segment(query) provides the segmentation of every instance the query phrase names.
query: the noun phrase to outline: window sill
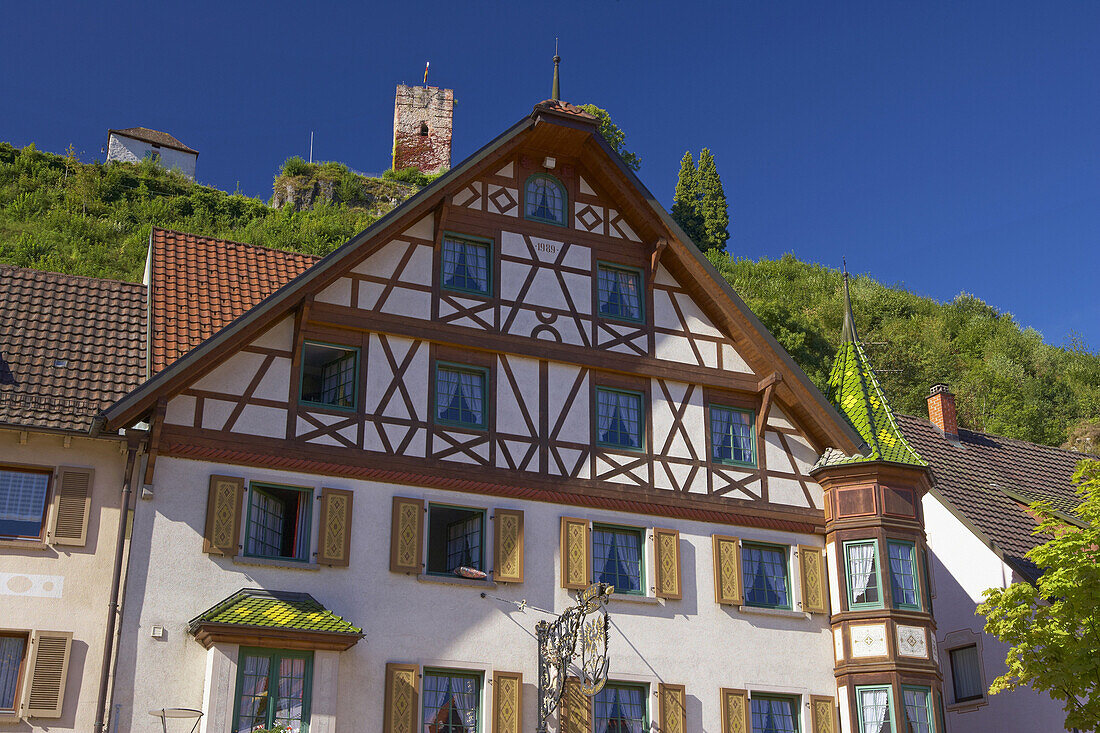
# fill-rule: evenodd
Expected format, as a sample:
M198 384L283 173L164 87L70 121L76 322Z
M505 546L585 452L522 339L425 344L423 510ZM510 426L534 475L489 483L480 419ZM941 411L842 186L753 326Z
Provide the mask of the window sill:
M418 574L417 581L422 583L448 585L453 585L483 588L497 588L497 583L489 577L484 580L454 576L429 574Z
M664 600L656 597L631 594L621 593L613 593L610 598L610 602L624 602L648 605L664 605Z
M742 605L737 608L742 613L776 617L795 618L807 620L811 620L811 614L804 611L763 607L746 605Z
M966 713L975 711L988 704L988 698L984 697L946 705L944 705L944 710L947 712Z
M0 549L7 548L12 549L35 550L48 550L49 544L42 540L6 539L0 539ZM0 722L4 722L9 716L0 716ZM16 715L15 720L19 720Z
M13 725L18 724L24 720L17 714L0 713L0 726Z
M306 571L319 571L321 566L312 562L305 562L268 558L250 557L248 556L238 555L232 558L235 564L268 567L278 567Z

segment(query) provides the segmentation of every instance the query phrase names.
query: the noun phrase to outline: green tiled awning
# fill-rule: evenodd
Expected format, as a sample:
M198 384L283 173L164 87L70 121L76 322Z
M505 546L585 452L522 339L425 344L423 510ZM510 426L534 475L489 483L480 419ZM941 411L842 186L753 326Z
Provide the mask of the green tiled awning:
M922 467L928 466L903 437L879 383L861 346L856 331L845 280L845 314L842 341L835 358L828 382L826 396L846 417L867 443L868 449L865 454L849 456L832 449L825 451L816 467L879 461L912 465Z
M311 632L362 636L362 630L324 607L309 594L248 589L243 589L189 621L189 629L193 634L201 627L208 624L229 625L260 629Z

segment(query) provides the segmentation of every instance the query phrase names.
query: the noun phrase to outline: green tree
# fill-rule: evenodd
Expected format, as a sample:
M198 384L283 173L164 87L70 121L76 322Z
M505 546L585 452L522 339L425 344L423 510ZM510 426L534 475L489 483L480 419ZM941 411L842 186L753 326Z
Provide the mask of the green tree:
M698 210L702 219L703 239L707 249L725 250L729 234L728 230L729 220L727 201L715 161L709 149L703 148L700 154L697 175Z
M636 171L640 169L640 158L634 153L625 148L625 134L611 119L609 113L605 110L592 104L582 104L579 108L596 117L599 125L598 130L601 135L609 145L622 159L631 170Z
M1043 501L1030 507L1040 521L1034 533L1051 539L1027 552L1027 557L1043 572L1036 584L1018 583L985 591L986 599L976 611L986 617L985 630L1010 646L1007 656L1008 671L992 682L991 694L1027 685L1063 703L1066 715L1065 727L1092 731L1100 727L1100 460L1080 463L1074 477L1081 500L1071 521Z
M701 250L706 251L704 220L700 210L698 171L695 166L692 155L689 150L682 158L681 167L674 194L673 205L671 214L674 220L681 228Z

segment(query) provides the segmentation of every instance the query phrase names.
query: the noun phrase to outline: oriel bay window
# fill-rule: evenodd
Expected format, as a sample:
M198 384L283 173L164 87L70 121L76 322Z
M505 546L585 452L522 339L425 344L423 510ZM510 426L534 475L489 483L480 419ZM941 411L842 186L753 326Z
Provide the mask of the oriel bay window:
M756 448L754 431L754 413L750 410L731 408L712 404L709 408L710 418L711 460L718 463L752 466L756 466Z
M845 560L849 609L854 610L869 608L882 608L882 595L877 553L878 543L874 540L844 542Z
M434 413L435 421L440 424L479 429L484 429L487 425L487 400L488 370L481 367L467 366L437 361L435 372L435 400Z
M647 708L647 691L645 685L636 685L613 683L608 683L595 695L593 703L594 729L597 733L643 733L649 731Z
M920 597L916 561L915 547L913 543L897 541L888 541L887 545L893 604L894 608L909 610L920 610Z
M931 690L927 687L909 686L902 686L903 708L906 726L906 733L935 733Z
M245 555L253 557L273 558L305 562L309 560L312 490L258 483L252 483L249 488L246 528Z
M644 322L644 295L641 271L632 268L601 263L597 265L597 293L598 315L605 318L637 322Z
M891 686L887 685L880 686L864 686L855 688L857 711L859 726L859 733L889 733L894 730L893 719L893 694Z
M358 349L318 343L307 342L303 345L300 402L324 407L344 409L356 409L356 391L358 368Z
M426 733L476 733L480 730L481 708L481 675L447 670L425 670L423 676L422 730Z
M800 730L799 723L799 710L798 699L790 696L767 695L753 694L750 703L751 709L752 733L796 733Z
M791 609L790 581L788 555L790 550L784 546L750 543L742 543L741 554L745 605L769 608Z
M643 398L640 392L597 387L595 391L597 443L606 447L639 450L643 448L644 425Z
M264 649L253 649L242 647L239 654L234 733L248 733L261 730L277 730L289 733L308 733L313 653L309 651L291 651Z
M431 504L428 513L428 547L427 572L434 574L453 574L469 576L471 570L483 573L485 569L484 536L485 510Z
M443 239L441 258L441 287L446 290L483 295L490 295L492 291L491 243L487 240L446 234Z
M644 564L643 557L644 531L640 529L628 528L597 524L592 527L592 537L593 577L595 581L614 585L616 593L643 594Z
M8 469L0 469L0 537L7 538L38 539L43 537L47 510L50 479L50 473Z

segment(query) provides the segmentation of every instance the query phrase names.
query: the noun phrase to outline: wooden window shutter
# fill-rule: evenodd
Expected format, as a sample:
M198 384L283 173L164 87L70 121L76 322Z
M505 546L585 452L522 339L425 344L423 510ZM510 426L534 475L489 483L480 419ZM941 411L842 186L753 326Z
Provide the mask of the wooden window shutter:
M420 671L417 665L390 663L386 664L383 733L416 733L419 715L419 687Z
M36 631L31 633L31 652L28 660L25 686L20 712L24 717L60 718L62 714L66 677L73 634L70 632Z
M582 590L589 585L590 569L590 556L587 520L566 517L562 517L560 546L561 558L561 586L566 589Z
M658 701L659 733L686 733L686 693L684 685L662 684L658 685Z
M352 522L353 491L322 488L320 499L320 516L319 521L320 535L318 545L318 563L332 566L345 567L349 566Z
M654 529L655 579L655 595L660 598L671 599L682 599L680 563L679 534L676 530L664 529Z
M240 539L241 517L244 492L244 478L216 475L211 475L209 488L206 525L203 552L231 557L237 555Z
M494 514L494 558L493 579L499 582L521 583L524 579L524 515L522 511L516 510L495 509Z
M559 733L591 733L592 727L592 717L591 712L592 698L584 694L580 679L575 677L568 677L565 682L561 700L561 705L559 723Z
M94 476L93 469L61 466L58 470L53 500L52 528L50 532L50 542L59 545L84 546L86 543Z
M716 535L713 538L713 553L715 584L715 598L717 603L731 605L743 605L743 586L741 576L741 565L739 539L735 537Z
M390 568L392 572L420 574L423 566L423 546L424 500L394 496L393 501L391 536L391 547Z
M836 712L833 698L828 696L811 696L811 733L833 733L838 730L836 723Z
M722 733L751 733L751 712L748 700L747 691L742 689L732 689L722 688L721 694Z
M827 591L822 548L799 545L798 549L802 595L802 606L804 611L815 613L828 613Z
M522 673L494 671L493 676L493 698L492 729L494 733L522 733L521 719L522 713Z

